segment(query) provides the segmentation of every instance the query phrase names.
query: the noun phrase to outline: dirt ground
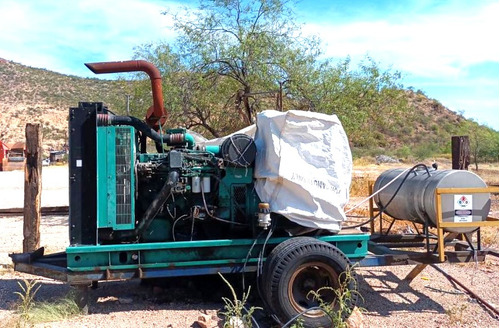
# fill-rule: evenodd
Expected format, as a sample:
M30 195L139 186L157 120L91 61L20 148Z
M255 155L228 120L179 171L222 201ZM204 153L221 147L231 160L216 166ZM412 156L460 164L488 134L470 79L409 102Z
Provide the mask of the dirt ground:
M355 327L499 327L498 318L429 265L409 284L403 280L414 266L393 266L389 267L358 267L359 287L363 300L359 305L363 312L357 316ZM82 315L61 321L40 323L33 327L169 327L173 328L196 327L195 321L204 314L209 320L209 327L223 326L217 314L223 307L221 296L229 296L229 291L218 276L193 278L175 278L147 285L135 280L103 283L90 292L90 315ZM0 327L10 327L16 324L15 308L19 297L13 293L19 290L18 283L25 279L38 279L41 287L36 296L35 301L59 299L69 292L69 286L52 280L12 271L8 253L22 251L22 217L0 217ZM463 264L440 264L439 267L461 282L497 309L499 302L499 262L496 256L488 256L484 262ZM58 167L43 168L43 192L52 196L41 199L44 206L67 205L67 169ZM46 216L42 218L41 235L41 245L46 247L48 253L64 250L67 244L68 234L67 216ZM10 172L0 172L0 208L15 207L18 195L23 176ZM276 327L264 311L256 311L256 317L260 327ZM251 288L253 296L250 305L260 305L255 288ZM498 249L498 230L491 232L491 240L495 241ZM240 276L231 278L235 285L239 284ZM4 181L9 181L7 187Z

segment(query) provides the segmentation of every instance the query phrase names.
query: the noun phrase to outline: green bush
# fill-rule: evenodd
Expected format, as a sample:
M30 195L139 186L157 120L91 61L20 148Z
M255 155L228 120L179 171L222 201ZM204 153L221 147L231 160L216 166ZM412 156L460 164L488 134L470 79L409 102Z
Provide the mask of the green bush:
M419 160L423 160L431 157L437 153L436 145L433 143L422 143L415 148L414 152L414 156Z
M405 145L399 148L395 151L395 153L398 158L402 158L406 159L412 155L412 151L410 147Z

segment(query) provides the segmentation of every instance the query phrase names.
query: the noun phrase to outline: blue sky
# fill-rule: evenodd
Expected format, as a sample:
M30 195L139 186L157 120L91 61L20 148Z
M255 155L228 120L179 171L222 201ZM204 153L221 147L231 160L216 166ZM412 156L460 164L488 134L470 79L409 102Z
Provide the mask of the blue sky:
M322 47L325 57L342 59L349 55L355 64L368 55L384 67L403 72L403 85L413 87L436 99L454 111L463 112L465 117L472 118L497 130L499 126L499 69L500 47L498 40L500 5L498 1L448 0L374 0L370 1L352 0L303 0L295 6L305 34L318 35L322 41ZM74 0L70 1L52 0L0 0L0 57L34 67L44 68L62 73L88 77L95 77L83 66L83 62L126 60L132 57L134 47L146 43L160 40L173 41L175 37L171 20L160 13L167 8L176 10L185 5L196 6L196 1L112 0Z

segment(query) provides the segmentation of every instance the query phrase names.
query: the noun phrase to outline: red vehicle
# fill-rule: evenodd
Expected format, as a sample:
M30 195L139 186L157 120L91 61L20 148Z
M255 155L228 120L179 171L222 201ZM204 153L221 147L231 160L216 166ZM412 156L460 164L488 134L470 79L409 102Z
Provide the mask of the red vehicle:
M3 169L3 164L5 158L6 160L9 151L9 147L1 141L0 142L0 171L4 170Z
M8 146L4 143L1 143L0 148L1 149L0 154L1 164L0 170L6 171L19 170L23 170L25 163L25 144L22 142L18 142Z

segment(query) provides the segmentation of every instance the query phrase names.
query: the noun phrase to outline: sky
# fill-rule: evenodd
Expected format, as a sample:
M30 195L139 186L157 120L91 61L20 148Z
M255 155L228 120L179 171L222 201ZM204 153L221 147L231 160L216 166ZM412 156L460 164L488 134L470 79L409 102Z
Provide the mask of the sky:
M305 35L317 35L320 39L324 57L341 60L349 56L355 65L368 56L374 59L381 67L402 72L404 86L420 90L449 108L499 131L499 71L500 45L498 38L500 15L500 3L496 0L334 0L301 0L294 6ZM175 11L184 6L197 8L197 1L121 0L0 0L0 57L33 67L43 68L65 74L96 78L82 63L132 59L135 46L160 41L174 42L176 35L169 17L161 14L167 9ZM98 78L113 78L108 74Z

